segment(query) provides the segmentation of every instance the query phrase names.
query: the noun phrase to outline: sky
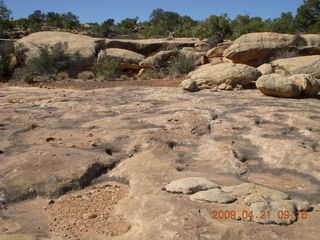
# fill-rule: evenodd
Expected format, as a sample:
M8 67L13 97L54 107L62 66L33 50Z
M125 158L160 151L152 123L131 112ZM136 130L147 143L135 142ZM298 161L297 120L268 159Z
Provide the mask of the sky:
M127 18L139 17L140 21L148 20L152 10L159 8L169 11L177 12L181 15L187 15L196 20L203 20L212 14L219 15L223 13L227 13L232 18L239 14L243 15L248 14L252 17L258 16L264 19L271 18L276 18L280 16L282 12L286 12L290 11L296 15L296 10L303 2L303 0L215 0L158 0L154 1L150 0L4 0L8 8L12 10L14 18L26 17L36 10L40 10L45 13L49 11L60 13L64 13L70 11L79 17L80 22L85 23L92 22L96 22L100 23L107 19L112 18L117 22Z

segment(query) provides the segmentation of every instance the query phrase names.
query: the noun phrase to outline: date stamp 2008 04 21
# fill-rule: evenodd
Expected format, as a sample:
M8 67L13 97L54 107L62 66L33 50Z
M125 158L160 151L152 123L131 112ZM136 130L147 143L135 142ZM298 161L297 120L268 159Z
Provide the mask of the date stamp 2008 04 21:
M213 210L211 213L211 219L236 219L240 216L243 219L251 219L255 218L264 219L270 219L274 218L279 219L287 219L291 218L293 213L289 211L283 210L279 210L275 216L271 216L271 212L269 211L260 211L260 213L254 213L253 211L249 211L245 210L240 213L234 210ZM298 211L297 213L297 217L301 219L307 219L308 215L308 211Z

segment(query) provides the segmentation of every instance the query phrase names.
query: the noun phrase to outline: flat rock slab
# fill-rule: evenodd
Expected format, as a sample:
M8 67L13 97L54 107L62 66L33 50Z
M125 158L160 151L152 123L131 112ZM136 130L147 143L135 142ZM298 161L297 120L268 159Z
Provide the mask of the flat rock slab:
M212 182L207 179L199 177L188 177L190 178L185 178L173 181L168 184L165 188L166 191L173 193L183 193L187 194L196 193L196 192L219 187L218 185Z
M196 201L208 202L212 202L224 204L232 203L232 202L236 201L236 198L232 195L228 193L222 191L221 189L215 188L216 189L212 189L205 191L201 191L194 194L190 196L191 200Z
M253 217L252 219L254 222L268 224L272 223L281 224L290 224L296 221L297 219L297 215L295 207L292 201L283 201L279 200L281 201L275 201L269 204L270 203L263 202L255 203L251 205L251 208L253 212ZM266 215L263 214L266 213Z

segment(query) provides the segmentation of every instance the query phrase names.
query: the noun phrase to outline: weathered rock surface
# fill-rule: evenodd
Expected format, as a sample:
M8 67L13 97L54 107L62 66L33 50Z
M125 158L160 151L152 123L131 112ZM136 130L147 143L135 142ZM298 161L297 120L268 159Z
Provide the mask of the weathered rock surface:
M160 51L178 48L189 47L194 47L196 43L200 43L202 42L198 39L186 38L176 38L172 40L162 39L145 39L141 40L121 39L107 39L105 40L105 44L107 48L117 48L126 49L135 52L139 53L145 56L148 56L155 53Z
M214 188L216 189L212 189L205 191L201 191L191 195L190 197L193 201L212 202L224 204L232 203L232 202L236 201L236 198L230 194L227 193L218 188Z
M312 96L310 97L317 95L320 91L320 80L317 79L308 74L296 74L291 77L292 81L296 83L297 85L301 86L301 94L305 96Z
M183 80L185 81L181 82L180 87L187 91L194 92L199 90L198 86L197 85L196 81L190 79L186 79L188 80Z
M241 216L242 211L251 211L252 205L260 203L255 201L250 206L243 201L249 195L259 193L273 197L265 208L277 212L282 206L297 213L298 209L307 209L305 200L315 207L320 203L319 192L320 181L319 162L320 147L318 98L286 99L275 99L261 95L258 90L247 90L239 92L211 92L205 89L198 93L190 93L174 88L116 88L86 91L12 87L0 89L0 187L6 198L12 196L7 194L8 185L17 190L14 195L28 197L19 189L35 190L37 194L30 194L29 198L41 195L37 198L23 203L37 201L57 184L65 191L82 187L77 181L82 171L87 172L90 161L102 162L107 168L101 172L94 168L86 183L99 176L95 181L102 182L112 179L128 185L128 193L115 205L112 211L106 207L112 219L123 221L131 226L124 234L112 238L133 240L140 239L247 239L251 240L263 238L288 240L309 239L315 240L320 238L319 220L320 212L310 209L305 220L298 217L292 225L285 227L272 224L257 224L253 222L221 219L212 219L212 211L235 211ZM14 207L9 200L8 210L0 210L0 239L38 239L44 237L55 240L54 232L46 228L46 218L41 216L43 207L49 207L47 198L37 211L34 206L13 212ZM234 203L225 205L192 201L189 195L168 193L161 188L175 179L201 177L211 180L237 199ZM98 199L103 207L102 193L95 192L90 199ZM275 196L280 196L287 193L292 200L276 200ZM72 228L73 218L62 229ZM106 239L109 237L93 233L96 238ZM83 198L74 197L74 206ZM87 210L96 214L99 220L101 213L93 210ZM278 201L285 201L285 205L274 205ZM110 167L107 162L117 163ZM262 190L256 186L268 188ZM302 200L298 205L296 199ZM10 218L2 218L3 214Z
M210 64L204 65L189 74L191 80L196 81L199 87L208 87L217 86L223 83L225 83L234 87L238 85L246 86L256 79L262 75L258 70L252 67L243 64L221 63L223 64L212 65Z
M227 49L224 47L217 47L210 49L206 54L206 56L209 58L219 57L223 57L223 52Z
M256 83L256 87L264 94L269 96L282 97L294 98L299 96L301 92L301 86L292 81L289 77L278 74L270 74L268 75L264 75L257 80Z
M139 63L140 66L144 68L149 68L165 66L169 60L173 58L178 56L179 52L175 50L169 50L165 51L161 51L152 56L148 57Z
M263 75L265 75L270 74L274 72L272 65L269 63L264 64L262 65L257 68L262 74Z
M137 64L145 58L143 55L127 50L123 49L113 48L108 48L110 49L103 50L99 52L98 58L100 58L103 56L104 56L117 59L122 63Z
M272 62L271 63L273 67L274 71L283 74L310 74L314 77L316 78L320 78L320 55L314 55L312 56L303 56L291 58L281 59L276 60Z
M254 214L254 216L252 220L259 223L270 224L268 223L285 224L290 224L296 221L297 220L295 208L293 203L289 201L285 201L279 200L281 201L275 201L270 203L266 202L258 202L251 205L251 208ZM261 213L268 213L262 219L261 214ZM284 214L286 214L285 216L284 218Z
M17 44L21 44L29 50L27 53L27 58L35 57L38 53L38 46L45 45L51 46L59 42L68 44L67 54L71 57L73 65L92 65L93 62L98 51L104 44L104 40L93 38L86 36L80 35L64 32L58 32L44 31L31 34L17 41Z
M244 35L239 38L235 40L234 44L229 47L224 53L224 57L231 59L233 62L246 64L257 67L263 64L263 63L267 63L275 59L292 57L304 55L311 55L320 54L320 37L317 35L303 35L299 36L288 34L281 34L275 33L264 32L260 33L251 33Z
M265 75L261 77L256 81L256 85L259 90L264 94L269 96L282 97L287 97L292 98L300 96L299 95L312 97L317 95L320 91L320 81L314 78L308 74L299 74L290 76L286 76L279 74L268 74L270 75Z
M184 194L196 193L196 192L214 188L220 187L216 184L207 179L199 177L189 177L170 182L165 188L166 191L173 193L186 193Z
M104 56L112 58L119 60L119 69L131 69L138 70L142 68L139 66L139 62L146 58L142 55L128 50L115 48L110 48L105 50L101 50L98 55L98 59Z

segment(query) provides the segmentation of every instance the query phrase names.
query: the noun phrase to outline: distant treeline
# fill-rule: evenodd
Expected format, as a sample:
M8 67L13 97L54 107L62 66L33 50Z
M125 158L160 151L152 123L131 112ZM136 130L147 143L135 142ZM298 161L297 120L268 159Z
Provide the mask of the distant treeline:
M37 10L26 18L22 18L14 20L10 19L12 12L6 6L3 0L0 0L0 37L6 37L10 31L22 31L35 32L43 30L47 27L58 28L67 31L83 31L90 36L99 37L113 37L121 35L141 36L146 38L157 37L166 37L171 35L175 37L188 37L207 38L212 37L218 40L226 38L234 39L246 33L267 31L272 32L297 34L304 33L320 33L320 0L304 0L304 2L297 10L296 17L290 12L282 13L279 18L263 20L261 17L251 17L248 15L239 15L232 20L227 14L218 15L210 15L207 19L200 21L194 20L188 16L180 16L177 12L166 11L162 9L156 9L151 13L149 21L140 22L138 17L134 18L127 18L116 24L113 19L108 19L101 24L95 23L81 24L77 16L70 12L62 14L53 12L43 13L39 10Z

